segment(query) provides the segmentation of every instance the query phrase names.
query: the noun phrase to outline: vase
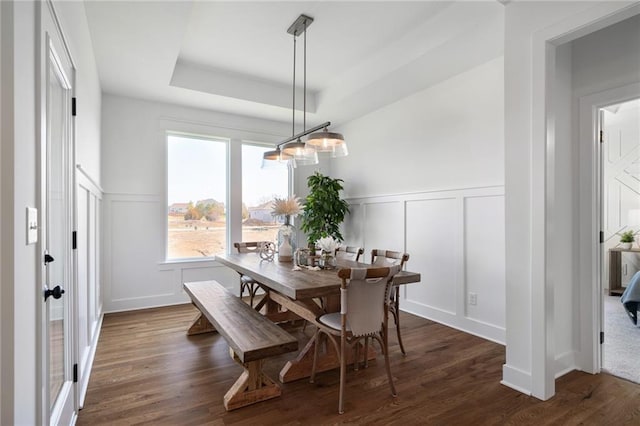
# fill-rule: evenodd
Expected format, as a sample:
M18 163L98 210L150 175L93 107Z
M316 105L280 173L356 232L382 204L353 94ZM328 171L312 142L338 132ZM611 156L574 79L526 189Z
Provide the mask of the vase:
M324 269L334 269L336 266L336 260L334 255L330 253L326 252L323 251L323 252L320 258L320 264L319 266Z
M290 222L290 215L284 215L285 221L278 231L278 260L281 262L291 262L293 259L293 255L296 249L297 236L295 227Z
M628 250L632 248L632 242L621 242L620 245L622 249Z

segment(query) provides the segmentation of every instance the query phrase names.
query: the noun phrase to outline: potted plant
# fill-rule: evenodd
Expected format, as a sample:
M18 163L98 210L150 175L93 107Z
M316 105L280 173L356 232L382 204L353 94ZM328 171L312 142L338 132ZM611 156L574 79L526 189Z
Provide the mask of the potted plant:
M630 249L635 239L635 234L633 230L629 230L620 234L620 239L621 247L624 249Z
M315 248L315 244L320 238L332 236L335 240L342 242L343 238L340 230L340 226L349 210L347 202L340 197L340 191L343 190L343 180L322 175L321 173L317 172L308 177L307 181L310 192L306 198L301 217L301 229L306 233L310 248Z

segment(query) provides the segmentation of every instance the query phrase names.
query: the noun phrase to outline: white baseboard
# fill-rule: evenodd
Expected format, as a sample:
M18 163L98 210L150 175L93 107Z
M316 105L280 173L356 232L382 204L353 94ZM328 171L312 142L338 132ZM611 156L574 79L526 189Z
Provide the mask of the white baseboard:
M104 314L101 313L95 327L94 337L91 343L89 353L86 362L79 364L84 366L83 374L81 374L82 382L78 384L79 395L78 400L79 408L83 408L92 369L102 325Z
M504 363L503 368L503 379L500 383L515 390L530 396L532 395L532 378L530 373L524 371Z

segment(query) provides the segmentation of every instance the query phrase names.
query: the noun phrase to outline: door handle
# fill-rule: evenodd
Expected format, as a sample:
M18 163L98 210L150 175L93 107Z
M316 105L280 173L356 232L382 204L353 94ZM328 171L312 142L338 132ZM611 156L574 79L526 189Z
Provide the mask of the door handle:
M55 299L60 299L65 292L65 290L63 289L58 285L51 289L45 289L44 293L44 297L45 301L51 296Z

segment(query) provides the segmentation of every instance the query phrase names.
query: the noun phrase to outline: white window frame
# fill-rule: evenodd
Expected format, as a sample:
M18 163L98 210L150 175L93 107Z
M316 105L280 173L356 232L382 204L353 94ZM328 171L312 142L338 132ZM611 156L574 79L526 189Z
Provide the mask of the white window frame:
M224 143L226 160L227 165L225 186L226 191L224 203L226 212L225 219L225 223L226 251L229 251L230 231L231 222L233 222L233 217L230 213L230 195L231 187L230 182L231 178L230 163L230 153L232 140L228 138L216 136L173 131L167 131L165 135L164 149L165 153L165 170L164 201L163 205L164 209L163 215L164 231L164 261L167 263L186 262L203 261L211 261L216 255L201 257L168 258L168 187L169 183L168 168L168 147L169 137L173 136L205 141Z
M275 145L280 138L276 139L273 135L261 134L259 138L265 142L258 142L254 132L248 132L179 121L170 119L162 119L167 123L163 123L164 169L164 184L162 202L159 212L162 216L163 230L163 256L160 264L177 264L211 262L215 257L200 257L168 259L168 224L167 220L168 210L168 136L179 136L219 142L226 142L227 170L226 182L227 188L225 203L227 212L226 219L226 250L229 254L232 250L232 241L242 241L242 148L243 144L275 149ZM294 187L294 170L289 166L288 171L288 194L291 195Z

